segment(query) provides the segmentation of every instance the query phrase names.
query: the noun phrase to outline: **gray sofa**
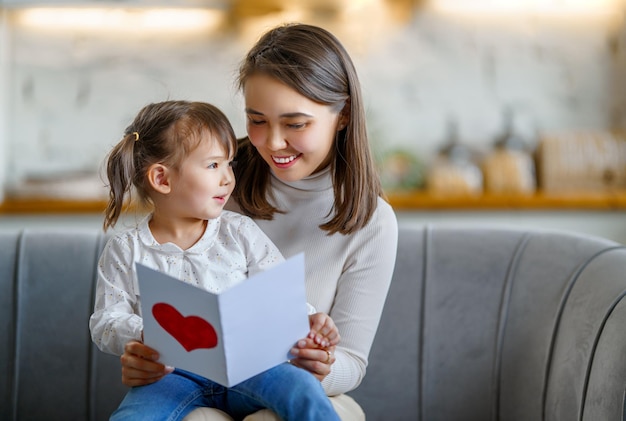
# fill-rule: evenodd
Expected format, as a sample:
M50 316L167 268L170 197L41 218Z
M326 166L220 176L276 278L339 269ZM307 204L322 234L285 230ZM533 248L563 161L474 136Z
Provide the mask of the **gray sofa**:
M350 393L364 408L368 421L514 420L623 420L625 411L626 369L626 248L607 240L563 232L527 231L496 227L401 227L395 276L371 355L367 375L359 388ZM105 420L124 394L118 358L98 352L91 342L86 324L92 308L96 262L105 238L97 231L34 231L0 234L0 420Z

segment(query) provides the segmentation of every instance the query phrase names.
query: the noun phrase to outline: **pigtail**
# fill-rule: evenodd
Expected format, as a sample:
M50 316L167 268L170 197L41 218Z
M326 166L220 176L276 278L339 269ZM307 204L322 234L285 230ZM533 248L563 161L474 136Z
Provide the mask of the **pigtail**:
M133 185L133 179L135 175L135 168L134 155L136 144L140 138L138 132L132 132L124 137L113 149L108 156L107 163L107 176L109 183L109 199L105 211L105 217L103 227L105 231L109 228L115 225L122 211L127 196L130 196L131 189Z

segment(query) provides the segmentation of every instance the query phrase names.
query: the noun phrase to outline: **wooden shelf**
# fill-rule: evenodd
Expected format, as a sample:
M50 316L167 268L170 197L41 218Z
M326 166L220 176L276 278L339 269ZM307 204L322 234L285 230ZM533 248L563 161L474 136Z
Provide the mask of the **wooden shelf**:
M0 204L0 214L75 214L98 213L103 213L106 206L106 202L102 200L80 200L60 199L38 198L7 198L4 202Z
M528 195L501 195L485 194L477 196L436 196L424 191L402 192L388 192L388 199L393 208L400 211L423 210L574 210L626 210L626 190L596 193L592 192L584 192L553 194L539 193ZM102 214L106 205L106 200L72 200L41 198L7 198L0 206L0 214Z
M531 195L504 195L486 194L474 196L436 196L423 191L414 191L416 192L389 193L388 198L391 205L397 210L615 210L626 209L626 191L604 192L599 193L591 192L579 192L552 194L539 192Z

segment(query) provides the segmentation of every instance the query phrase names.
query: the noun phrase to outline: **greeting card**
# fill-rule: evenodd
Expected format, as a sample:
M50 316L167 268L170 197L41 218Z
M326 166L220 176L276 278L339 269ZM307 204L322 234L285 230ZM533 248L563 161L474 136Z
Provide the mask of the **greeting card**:
M227 387L233 386L255 375L286 361L289 357L289 351L297 340L305 337L309 331L304 278L304 255L301 253L263 272L256 274L237 285L219 294L214 294L142 265L136 264L139 285L144 326L144 343L159 352L161 363L199 374Z

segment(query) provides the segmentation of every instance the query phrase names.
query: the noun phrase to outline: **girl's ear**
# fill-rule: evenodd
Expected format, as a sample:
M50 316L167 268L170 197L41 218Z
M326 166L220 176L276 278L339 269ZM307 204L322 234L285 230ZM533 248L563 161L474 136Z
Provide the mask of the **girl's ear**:
M170 193L171 189L170 181L170 169L162 164L154 164L149 167L147 174L148 180L151 187L157 192L162 194L166 194Z

